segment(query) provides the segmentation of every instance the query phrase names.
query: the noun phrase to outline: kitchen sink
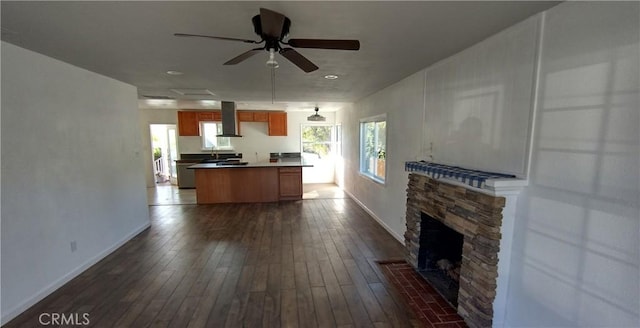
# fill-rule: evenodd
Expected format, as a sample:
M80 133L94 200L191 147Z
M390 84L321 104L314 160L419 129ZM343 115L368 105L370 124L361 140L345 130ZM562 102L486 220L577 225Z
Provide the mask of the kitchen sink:
M230 161L222 161L217 163L218 166L232 166L247 165L248 163L248 162Z

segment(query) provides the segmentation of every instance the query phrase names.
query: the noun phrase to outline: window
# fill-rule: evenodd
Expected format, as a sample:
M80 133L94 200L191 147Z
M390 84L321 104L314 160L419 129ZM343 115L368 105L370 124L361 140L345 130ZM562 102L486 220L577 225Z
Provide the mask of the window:
M386 115L383 115L361 120L360 125L360 173L371 178L376 181L384 183L385 179L386 149Z
M303 151L302 156L311 163L329 157L332 153L332 134L333 132L332 125L309 125L303 124L301 129L302 151Z
M202 140L202 149L232 149L229 137L217 137L215 136L222 133L222 124L219 122L201 122Z

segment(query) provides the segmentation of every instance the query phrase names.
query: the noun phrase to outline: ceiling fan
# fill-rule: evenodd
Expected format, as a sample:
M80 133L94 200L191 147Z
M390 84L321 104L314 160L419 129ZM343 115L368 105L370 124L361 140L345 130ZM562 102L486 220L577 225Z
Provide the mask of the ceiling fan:
M249 50L239 55L224 63L224 65L235 65L249 58L262 50L268 51L270 56L266 66L277 68L278 64L275 59L275 53L277 52L307 73L317 70L317 66L292 48L307 48L326 49L349 50L359 50L360 44L358 40L311 39L292 39L284 40L288 37L291 20L287 17L277 12L264 8L260 8L260 14L253 17L252 21L255 33L262 39L259 41L226 37L193 34L175 33L174 35L180 37L197 37L224 40L237 41L254 44L264 44L263 46Z

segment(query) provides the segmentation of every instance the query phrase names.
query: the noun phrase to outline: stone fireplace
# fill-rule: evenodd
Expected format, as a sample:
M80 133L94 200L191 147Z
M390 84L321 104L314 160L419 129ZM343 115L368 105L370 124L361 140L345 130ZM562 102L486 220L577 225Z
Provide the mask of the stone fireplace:
M452 286L458 289L454 300L449 300L470 327L483 327L500 326L504 318L503 308L506 297L511 242L516 199L521 186L513 188L513 184L507 183L509 192L504 196L494 190L484 190L460 183L416 173L410 173L407 191L406 224L407 229L405 235L406 259L418 272L434 271L438 274L448 276L459 284L444 281L449 290L439 291L446 298ZM442 254L439 250L429 258L425 258L425 243L439 243L448 238L442 237L458 234L462 240L461 255L458 261L455 254ZM439 224L455 232L437 232ZM494 189L495 183L487 181L487 189ZM446 249L454 248L455 240L452 245L436 246ZM438 289L437 284L427 279L434 288ZM499 257L505 259L499 266ZM429 224L427 220L435 220Z

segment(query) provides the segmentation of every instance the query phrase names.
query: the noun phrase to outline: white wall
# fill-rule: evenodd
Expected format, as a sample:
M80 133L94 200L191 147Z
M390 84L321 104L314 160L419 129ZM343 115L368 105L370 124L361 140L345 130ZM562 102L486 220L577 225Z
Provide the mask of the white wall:
M424 73L421 71L354 104L353 109L348 111L344 110L338 112L337 121L342 123L343 127L344 166L345 172L343 188L357 200L389 231L399 240L404 240L406 195L407 175L404 169L404 161L416 160L419 155L421 140L422 113L424 105ZM359 174L359 119L387 113L387 139L386 176L385 184L380 184Z
M72 278L147 227L149 220L146 198L139 127L137 119L137 93L134 87L9 44L2 42L2 123L2 168L1 276L2 323L6 322ZM69 244L76 241L77 250L73 253Z
M550 9L545 22L541 14L504 31L434 66L455 64L470 70L435 74L426 69L355 103L352 111L339 111L337 121L343 123L345 132L345 188L399 239L403 239L407 176L403 165L405 161L431 154L454 165L482 167L472 153L461 156L459 148L438 146L440 131L423 130L421 122L426 116L427 128L436 129L452 122L429 119L441 116L455 100L456 91L442 86L447 85L463 90L466 84L478 89L495 87L497 77L505 87L521 86L516 93L503 93L505 97L517 97L500 104L503 115L516 115L498 120L487 133L514 137L513 125L534 131L533 149L528 152L511 153L507 158L519 171L527 158L532 157L529 177L531 184L521 195L518 203L506 313L508 326L518 327L581 326L639 326L639 290L640 150L638 83L638 53L638 2L617 3L567 2ZM388 113L387 185L380 185L358 175L358 119L382 113ZM493 56L504 59L506 43L516 35L524 37L513 41L523 49L510 49L504 65L497 65L487 58ZM524 86L538 83L530 64L540 55L541 74L538 87L527 94ZM489 113L494 112L496 103L477 101L472 106L476 112ZM504 70L519 62L526 64L529 75ZM545 34L541 52L529 52L537 47L536 35L541 31ZM535 122L528 116L532 107L538 113ZM431 141L437 146L433 153L428 152ZM519 147L527 147L528 142L518 141ZM510 147L499 141L496 148ZM438 104L446 108L434 108L430 104ZM474 67L489 62L489 67ZM467 83L472 72L472 84ZM494 48L486 45L503 44Z
M608 4L584 2L563 4L547 12L543 33L539 87L529 188L525 190L518 205L511 270L508 319L511 326L606 326L639 327L640 293L639 249L640 209L640 149L639 54L640 14L638 2Z
M256 161L256 151L258 154L258 161L268 161L270 152L301 152L301 125L307 123L307 118L313 112L287 112L287 136L268 136L267 123L255 122L241 122L241 132L242 138L235 138L231 140L233 146L235 150L244 154L245 159L252 162ZM322 114L327 118L326 124L333 124L335 120L335 112L326 112Z

